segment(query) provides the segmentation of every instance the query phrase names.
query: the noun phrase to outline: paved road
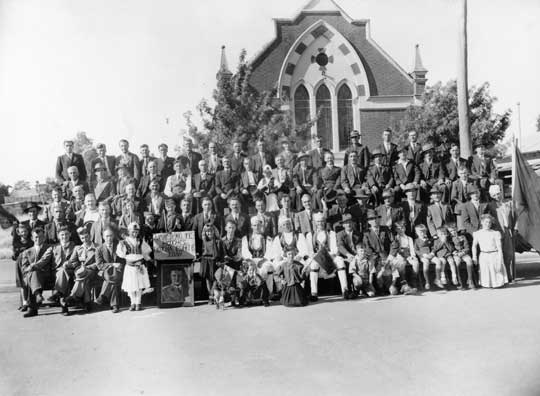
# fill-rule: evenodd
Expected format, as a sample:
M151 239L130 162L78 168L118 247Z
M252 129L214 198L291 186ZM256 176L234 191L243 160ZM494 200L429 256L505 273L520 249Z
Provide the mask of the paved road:
M403 296L350 301L330 298L304 308L287 308L280 306L233 309L218 311L208 306L163 310L152 308L139 312L124 311L117 315L104 311L91 314L62 317L57 309L42 310L37 318L23 319L16 309L18 300L11 283L11 263L0 262L0 363L0 395L335 395L369 394L382 395L540 395L540 260L537 256L523 255L517 270L528 279L501 290L433 292L418 296Z

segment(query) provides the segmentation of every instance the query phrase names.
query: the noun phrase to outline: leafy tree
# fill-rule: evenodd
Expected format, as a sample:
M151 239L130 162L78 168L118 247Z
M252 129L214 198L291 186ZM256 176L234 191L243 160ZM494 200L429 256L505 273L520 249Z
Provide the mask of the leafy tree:
M24 180L20 180L16 182L13 187L13 191L31 190L31 185L29 181Z
M444 85L440 82L427 88L422 96L422 106L409 106L404 118L397 127L398 135L401 142L406 142L408 131L417 130L420 142L429 142L444 149L453 143L459 144L459 130L457 90L457 80L452 80ZM511 110L507 109L502 114L498 114L493 111L494 104L498 99L490 93L489 84L487 82L478 87L473 87L469 89L470 127L473 144L483 144L497 154L501 150L496 146L500 144L510 123Z
M90 164L93 159L97 158L98 154L93 144L93 139L89 138L85 131L78 131L74 140L74 151L82 154L86 164Z
M282 137L291 137L299 148L309 137L309 132L314 120L308 122L301 125L294 125L291 110L282 109L281 102L275 98L276 91L258 93L249 84L251 69L246 59L246 53L244 49L240 55L237 69L235 74L231 76L224 74L219 75L216 89L213 93L213 104L203 98L197 106L197 111L202 120L202 129L197 128L192 119L193 115L190 111L184 114L187 128L187 134L193 137L199 145L204 147L211 141L215 142L217 147L221 154L227 152L234 140L239 138L244 144L244 148L252 149L256 140L262 137L267 142L270 149L277 150L276 141Z

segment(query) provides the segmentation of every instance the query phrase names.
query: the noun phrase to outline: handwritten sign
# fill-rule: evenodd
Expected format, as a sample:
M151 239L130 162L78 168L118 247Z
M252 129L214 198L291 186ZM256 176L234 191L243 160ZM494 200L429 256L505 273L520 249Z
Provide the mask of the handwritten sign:
M187 260L194 259L196 254L195 245L195 235L194 231L186 231L182 232L157 233L153 235L154 260L169 260L173 259L178 260Z

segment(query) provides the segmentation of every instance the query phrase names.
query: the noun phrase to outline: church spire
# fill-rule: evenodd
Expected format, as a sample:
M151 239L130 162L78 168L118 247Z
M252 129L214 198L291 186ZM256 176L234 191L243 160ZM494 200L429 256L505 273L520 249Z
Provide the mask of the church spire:
M415 54L414 71L412 72L422 72L427 73L427 69L424 68L420 54L419 44L416 44L415 47Z
M414 95L418 97L424 92L427 80L426 75L428 71L423 65L422 60L420 55L419 44L416 44L415 49L414 69L411 74L414 80Z
M233 74L229 69L225 51L225 45L222 45L221 50L221 56L220 67L216 76L218 80L222 77L227 78L231 78Z

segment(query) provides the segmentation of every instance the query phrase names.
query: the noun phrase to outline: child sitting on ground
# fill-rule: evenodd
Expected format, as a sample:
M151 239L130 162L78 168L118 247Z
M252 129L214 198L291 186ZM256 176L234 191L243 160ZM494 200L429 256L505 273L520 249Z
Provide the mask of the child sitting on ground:
M361 296L367 295L372 298L375 294L375 290L372 283L372 274L376 273L375 267L371 265L366 255L366 251L363 243L358 243L356 246L356 254L349 264L349 273L352 277L353 291L356 295Z
M458 233L456 224L452 222L447 225L447 226L454 248L453 256L456 268L458 280L461 286L464 287L460 274L459 267L461 263L465 263L467 270L467 284L469 289L477 289L474 280L473 261L471 255L470 246L466 236L462 233Z
M446 226L445 228L444 226L437 229L437 235L438 239L434 243L433 248L433 252L438 260L440 261L441 273L441 281L442 285L447 285L447 281L445 271L447 263L450 268L452 277L452 284L460 288L462 287L458 284L456 266L453 257L454 247L450 238L448 238Z
M417 236L417 237L414 243L416 253L422 265L424 278L425 282L424 287L425 290L430 290L431 288L430 278L429 274L430 264L434 264L436 272L434 284L437 286L442 288L442 284L440 282L441 262L437 259L432 251L433 241L428 237L427 228L424 224L420 224L414 228Z
M238 305L238 299L240 292L241 285L240 278L237 271L227 265L223 265L218 268L214 275L214 280L212 288L213 298L216 305L216 309L224 309L226 304L230 304L230 306L234 306Z
M243 261L241 296L241 303L249 306L250 305L262 303L265 307L269 307L269 292L266 280L262 277L258 268L257 262L251 259Z

